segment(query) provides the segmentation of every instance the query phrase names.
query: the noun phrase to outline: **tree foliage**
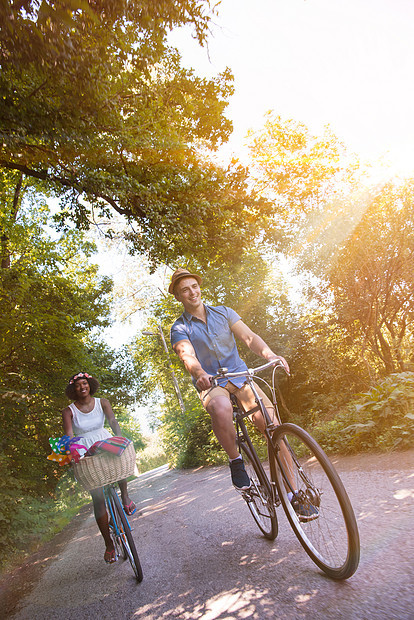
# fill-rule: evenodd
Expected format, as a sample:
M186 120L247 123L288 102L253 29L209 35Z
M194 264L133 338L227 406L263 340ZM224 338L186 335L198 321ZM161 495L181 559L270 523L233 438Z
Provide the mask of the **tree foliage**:
M267 115L263 128L249 134L249 145L252 181L255 191L268 199L264 232L264 240L280 250L296 256L314 242L314 236L309 234L309 222L325 213L327 204L348 192L357 164L348 154L346 148L327 127L321 136L313 135L303 123L289 119L285 119L271 111Z
M36 208L30 205L30 194L11 218L5 203L0 213L2 230L7 231L7 242L2 246L10 266L0 269L0 397L1 401L0 420L2 428L1 450L8 458L9 469L20 481L27 492L52 491L58 471L46 460L49 435L61 436L62 432L60 411L67 402L63 394L67 378L82 367L104 380L111 376L113 385L108 381L105 387L110 388L119 383L123 370L116 370L117 362L109 348L99 341L98 331L108 324L109 305L112 283L106 278L98 278L96 265L90 264L89 260L93 247L90 242L83 241L81 232L74 230L52 239L47 230L48 210L36 194ZM128 383L122 378L123 388L128 388Z
M412 326L414 317L414 184L410 181L401 186L389 184L378 190L368 203L362 218L349 237L339 249L327 276L335 301L335 307L340 321L350 333L360 338L361 348L368 348L367 357L375 368L381 369L386 374L405 371L414 358L414 346Z
M239 252L237 263L223 263L218 255L195 255L184 264L192 271L203 274L203 296L207 303L229 305L239 312L245 322L264 338L274 350L288 358L293 377L283 393L283 414L308 428L315 428L328 448L344 446L334 436L328 437L330 428L335 429L335 418L341 414L344 428L350 416L344 411L354 395L376 389L381 374L412 369L413 353L412 314L412 197L412 182L369 189L361 176L359 165L333 135L312 136L304 125L270 116L262 132L252 136L252 166L255 189L265 194L267 202L252 214L261 243ZM173 458L182 462L208 461L219 457L220 452L211 433L209 422L194 398L190 382L172 353L174 367L188 403L188 413L183 417L177 406L168 367L163 371L162 350L159 342L139 341L136 358L147 394L163 378L163 391L169 408L168 414L159 401L156 410L165 438L173 448ZM162 323L167 331L182 308L169 299L153 306L155 324ZM290 293L288 280L278 273L277 249L290 258L288 279L294 275L302 296ZM388 428L393 443L399 432L403 436L411 422L404 417L394 429ZM380 435L370 438L372 448L395 419L383 416ZM255 364L255 355L241 347L242 355L250 366Z
M327 422L316 422L314 431L317 439L321 444L336 452L349 453L356 453L369 450L383 450L408 449L412 448L414 437L414 372L404 372L402 373L393 373L382 379L366 392L354 394L346 406L339 411L334 419Z
M288 401L289 407L298 423L306 427L332 418L340 408L344 406L353 395L369 386L372 378L359 354L359 345L339 322L331 308L319 304L317 308L305 306L295 318L295 322L291 325L289 343L289 361L292 371L292 376Z
M0 44L0 117L1 135L0 168L22 172L28 179L43 181L48 190L60 199L60 210L56 217L61 226L71 220L80 228L87 228L101 216L115 211L123 215L130 224L128 236L132 250L147 253L156 262L168 262L179 256L190 256L189 248L196 242L200 253L208 254L213 246L219 253L226 247L229 260L231 240L236 230L240 230L243 245L255 232L249 211L259 202L249 195L245 169L235 166L226 170L207 161L201 150L215 148L229 137L231 125L224 114L228 99L233 91L231 74L228 70L211 80L202 79L180 66L179 54L166 44L166 33L174 27L191 23L200 44L205 41L211 17L210 4L207 0L84 1L70 0L33 2L9 2L3 9L3 26Z
M0 356L0 460L2 475L0 490L2 500L0 510L0 541L9 558L11 549L29 549L33 538L52 531L50 519L57 520L52 500L56 495L56 485L65 470L45 458L50 453L49 438L63 435L61 411L67 402L64 391L68 378L78 370L87 370L99 379L103 388L99 394L110 398L125 434L132 438L136 447L143 447L143 442L139 427L133 424L126 408L132 399L133 376L126 351L113 351L101 340L100 331L108 325L112 285L110 279L98 277L98 268L90 262L95 246L84 238L83 233L73 228L58 236L48 225L50 214L45 197L19 173L10 172L2 177L0 189ZM66 488L68 495L63 502L67 507L76 494L73 479Z
M401 186L390 183L384 187L368 189L363 182L361 164L349 156L344 146L330 132L314 137L303 124L284 120L270 113L263 130L251 135L251 151L255 189L265 193L272 205L269 211L269 228L263 236L276 247L292 257L301 276L307 278L312 297L330 311L329 327L336 316L338 335L344 329L358 345L352 347L355 355L362 357L369 368L372 379L382 368L385 373L405 370L413 354L412 322L413 302L412 277L413 269L412 246L413 201L412 180ZM330 335L327 331L325 337L328 343Z

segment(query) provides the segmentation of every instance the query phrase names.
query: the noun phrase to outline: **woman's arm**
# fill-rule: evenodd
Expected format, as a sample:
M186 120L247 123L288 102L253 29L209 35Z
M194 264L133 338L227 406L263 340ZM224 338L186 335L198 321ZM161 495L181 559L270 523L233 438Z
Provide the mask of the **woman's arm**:
M62 418L63 422L64 434L67 435L72 438L74 436L72 424L72 412L70 408L71 407L66 407L62 412Z
M107 420L111 428L116 436L122 436L121 430L118 422L116 419L110 403L107 399L101 399L101 405Z

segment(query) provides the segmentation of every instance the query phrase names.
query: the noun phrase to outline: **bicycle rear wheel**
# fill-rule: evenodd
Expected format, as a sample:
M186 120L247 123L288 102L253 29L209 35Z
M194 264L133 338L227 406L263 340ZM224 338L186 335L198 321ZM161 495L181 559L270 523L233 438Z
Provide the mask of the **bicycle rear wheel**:
M143 574L142 569L134 541L129 524L116 491L112 486L108 492L114 511L114 516L118 530L120 534L120 542L122 546L124 559L128 558L138 582L141 582L143 578Z
M276 449L276 457L278 464L276 471L276 480L280 499L288 519L297 537L305 550L318 567L322 569L329 577L339 580L348 578L356 571L359 561L360 550L358 529L354 513L346 491L335 469L322 449L308 433L294 424L286 423L278 427L273 435L273 443ZM295 511L287 494L289 490L293 491L308 515L299 516ZM287 465L281 457L280 448L285 446L291 457L291 463Z
M240 446L246 470L251 480L251 486L249 490L241 492L255 521L265 537L270 540L274 540L278 533L278 527L276 509L272 489L256 453L252 453L248 445L244 441L240 441Z

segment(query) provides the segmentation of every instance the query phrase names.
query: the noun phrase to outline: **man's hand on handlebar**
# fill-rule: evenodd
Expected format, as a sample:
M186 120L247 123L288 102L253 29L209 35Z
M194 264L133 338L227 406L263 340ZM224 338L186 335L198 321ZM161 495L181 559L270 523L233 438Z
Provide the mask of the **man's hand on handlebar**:
M283 368L290 377L290 370L287 361L281 356L274 356L267 360L267 364L260 366L257 368L233 373L229 373L227 368L218 368L218 374L214 376L204 372L197 377L196 382L196 386L199 391L207 390L217 385L217 378L233 377L252 376L263 369L268 368L271 364Z
M197 386L198 390L203 391L211 388L211 381L212 375L210 375L206 373L200 375L197 380L196 383L196 388Z
M290 369L286 359L281 356L274 355L271 359L268 360L270 361L275 360L279 360L282 364L287 374L290 375Z

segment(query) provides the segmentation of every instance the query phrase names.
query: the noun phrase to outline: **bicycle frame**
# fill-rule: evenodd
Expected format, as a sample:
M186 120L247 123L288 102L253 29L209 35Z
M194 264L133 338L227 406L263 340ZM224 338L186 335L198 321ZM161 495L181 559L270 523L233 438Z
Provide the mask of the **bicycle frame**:
M258 407L244 413L238 404L236 398L237 408L235 415L236 425L241 427L244 438L252 453L257 454L251 441L246 427L244 422L244 418L249 416L259 409L262 414L265 422L265 428L263 432L267 443L267 449L269 460L271 491L274 497L276 506L280 504L276 487L276 462L283 472L284 470L283 466L280 461L280 456L276 447L272 439L272 435L278 426L270 417L266 407L256 388L253 378L256 378L266 385L271 393L274 412L279 424L282 424L277 403L275 384L275 372L279 367L286 372L282 363L278 360L273 360L254 369L232 373L227 372L227 368L219 368L217 375L212 380L213 387L217 385L220 378L225 378L229 379L239 377L245 377L246 381L253 393ZM271 386L263 378L255 376L260 372L273 366L274 367ZM301 476L307 487L311 489L313 494L317 496L317 491L303 471ZM284 476L286 485L290 492L295 492L287 476ZM294 453L290 451L290 455L294 460L296 465L300 469L300 465ZM258 467L263 469L260 459L257 459Z
M260 472L269 494L273 499L274 506L277 507L280 503L277 492L275 483L274 472L271 470L274 469L274 464L269 464L271 472L271 479L269 480L262 463L260 459L257 455L256 451L248 433L244 420L244 418L250 416L249 412L243 412L240 408L237 402L234 405L234 415L236 426L236 432L239 445L239 452L241 442L246 443L250 451L252 459L254 460L256 467ZM264 498L261 499L265 502Z
M283 364L278 360L273 360L254 369L248 369L244 371L232 373L227 372L227 368L219 368L217 375L212 380L212 387L219 385L218 380L221 378L228 378L245 377L246 381L253 393L257 406L258 407L243 413L236 400L238 410L235 414L236 425L243 424L243 431L250 449L254 449L244 423L243 419L258 410L262 413L265 423L264 435L267 441L269 458L274 451L274 447L272 441L272 433L276 430L277 426L270 417L262 398L259 395L253 380L256 374L264 370L273 366L274 368L271 387L263 378L256 377L267 386L271 393L273 406L277 420L281 425L281 421L276 398L275 381L275 372L277 368L281 368L285 371ZM270 466L272 482L275 481L274 462L270 462ZM273 461L270 457L268 461Z
M116 518L115 517L114 508L111 500L108 493L108 489L111 488L115 488L115 484L109 484L111 485L106 485L103 489L104 496L106 505L108 510L110 519L112 522L115 532L118 537L121 533L118 527ZM127 518L128 526L129 524L128 520Z
M273 432L276 430L277 426L271 419L265 406L256 389L253 379L249 376L246 382L250 387L255 396L255 399L265 420L266 425L264 433L267 441L270 471L271 475L271 481L275 489L276 496L277 498L276 485L275 459L280 467L284 472L284 469L280 462L280 457L274 444L272 437ZM313 496L318 496L318 490L314 487L300 466L295 454L291 449L289 453L295 464L301 472L301 476L306 485L312 492ZM274 380L274 374L272 388L268 386L272 393L273 399L273 405L276 417L281 424L275 393ZM295 491L289 479L285 475L284 480L286 485L292 493ZM262 367L250 372L258 372ZM247 411L244 417L250 415ZM276 459L271 458L272 453ZM261 380L268 385L263 379Z
M122 552L124 560L129 559L136 578L138 582L142 581L143 575L141 566L134 540L132 536L132 529L129 523L127 516L117 493L115 484L111 484L104 487L104 496L107 509L109 513L111 536L113 540L117 556L120 557Z

